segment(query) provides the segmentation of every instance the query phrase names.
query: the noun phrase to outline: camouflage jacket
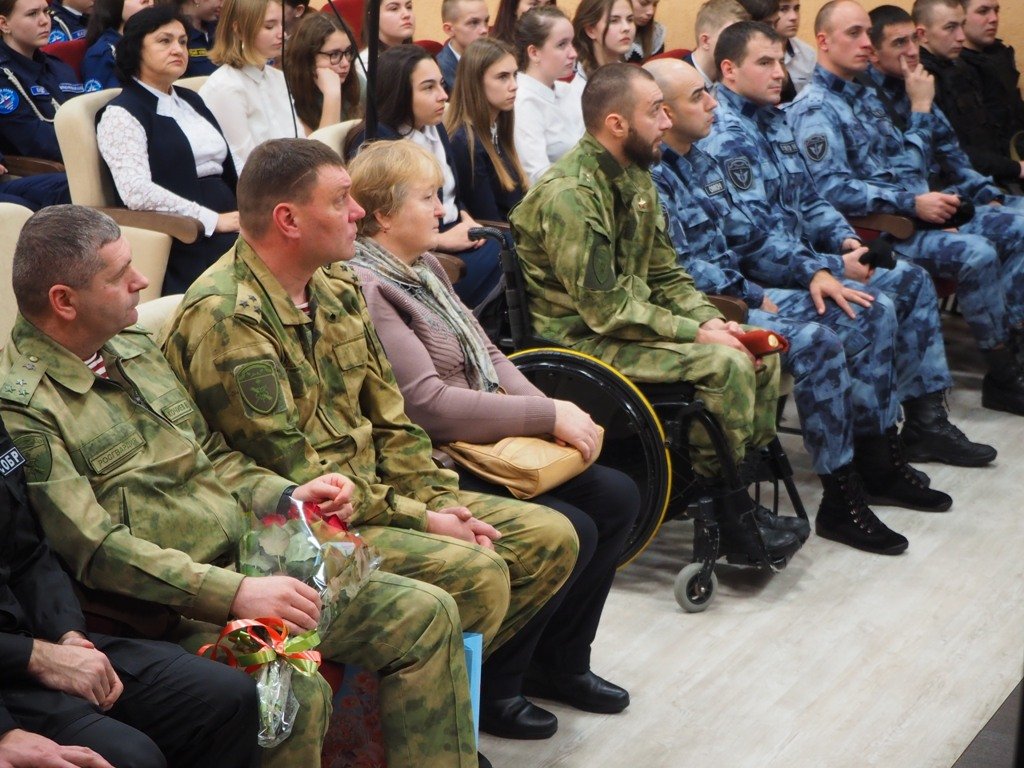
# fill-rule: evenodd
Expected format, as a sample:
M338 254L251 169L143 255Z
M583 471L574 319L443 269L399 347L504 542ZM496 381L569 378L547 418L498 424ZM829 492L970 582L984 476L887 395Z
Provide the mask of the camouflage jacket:
M765 252L753 275L766 286L783 288L807 287L816 272L826 269L840 279L844 273L843 261L838 254L845 239L856 237L856 233L837 210L819 195L783 113L775 107L760 107L721 84L716 91L719 104L711 134L698 144L699 148L716 159L723 169L727 187L735 203L723 225L730 244L743 244L759 234L767 236L772 247Z
M916 196L929 191L927 155L930 151L933 115L914 112L906 131L901 132L887 115L884 106L873 90L855 81L843 80L817 65L809 84L786 109L786 114L820 194L846 216L860 216L875 213L891 213L914 216Z
M191 286L171 324L163 347L166 357L212 426L222 432L229 443L263 465L300 484L331 470L345 474L355 482L353 522L426 530L426 510L456 505L457 476L433 465L428 435L409 421L391 368L373 328L353 271L339 263L318 272L309 283L310 316L297 308L266 265L245 241L241 240Z
M542 336L610 361L620 348L637 341L693 342L700 324L722 315L695 287L692 279L678 264L650 173L635 165L624 167L588 132L574 148L551 167L510 215L527 287L535 331Z
M189 617L219 623L225 622L242 576L234 571L238 541L249 526L249 510L259 515L275 510L289 482L255 466L249 459L229 449L220 434L212 432L146 332L134 326L108 341L101 350L110 379L99 379L82 361L19 316L0 366L0 410L17 447L24 454L30 499L51 544L77 580L86 586L171 607Z

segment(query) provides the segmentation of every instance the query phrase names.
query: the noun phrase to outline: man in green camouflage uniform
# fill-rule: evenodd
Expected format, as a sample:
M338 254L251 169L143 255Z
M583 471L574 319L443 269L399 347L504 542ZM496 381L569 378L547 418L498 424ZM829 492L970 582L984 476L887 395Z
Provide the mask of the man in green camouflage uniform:
M577 146L554 164L510 215L525 280L535 333L597 357L637 382L689 382L721 425L736 463L742 460L748 449L764 446L774 438L779 376L777 355L756 361L736 337L745 328L725 320L678 264L648 167L659 157L661 137L671 124L662 109L662 94L648 73L629 65L610 65L600 68L588 82L582 98L586 133ZM728 488L721 484L721 466L705 430L695 424L689 434L690 456L694 470L721 500L719 521L725 524L756 509L743 488ZM767 518L760 513L759 532L768 550L795 550L787 518ZM734 537L744 538L738 528L731 528Z
M405 416L403 399L371 321L353 272L340 261L354 255L355 222L364 214L348 193L350 181L338 157L315 142L279 140L257 148L237 186L242 236L234 248L194 282L168 329L163 351L213 428L223 433L229 444L297 483L326 470L344 473L355 482L352 519L364 537L382 551L384 569L441 587L456 600L464 629L482 633L486 657L508 642L511 648L524 641L519 632L569 576L578 547L574 529L561 514L537 505L459 490L456 474L433 464L429 437ZM491 695L485 666L484 699L504 698L512 692ZM309 189L296 187L304 168Z
M228 619L279 616L299 631L316 627L320 599L314 589L288 576L244 577L236 571L238 543L253 518L286 508L289 496L339 507L352 484L340 475L323 475L297 487L230 448L207 424L147 333L136 326L138 293L148 282L130 266L130 249L113 221L91 209L61 205L36 214L23 229L14 262L14 284L20 312L0 366L0 411L20 451L26 456L30 498L51 543L85 592L86 612L121 622L120 630L178 641L190 649L212 639ZM323 634L320 649L326 658L356 662L381 671L382 718L390 766L473 767L477 764L458 609L451 597L434 586L376 571ZM291 677L301 706L291 738L265 755L264 765L294 768L317 765L330 711L330 690L321 677Z

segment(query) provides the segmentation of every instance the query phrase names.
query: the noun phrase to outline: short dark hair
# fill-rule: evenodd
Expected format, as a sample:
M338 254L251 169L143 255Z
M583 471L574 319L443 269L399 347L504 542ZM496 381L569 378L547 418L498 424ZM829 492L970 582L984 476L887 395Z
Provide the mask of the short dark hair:
M635 99L632 86L633 81L640 79L654 81L653 76L645 70L632 64L616 62L604 65L596 69L589 77L582 94L582 107L584 123L587 130L592 133L596 132L607 116L615 113L630 117L635 107Z
M46 207L31 216L23 227L16 245L12 266L12 282L18 310L27 318L41 317L49 306L48 290L55 285L64 285L74 288L85 287L104 266L99 254L100 248L121 238L121 230L113 219L93 208L76 205L55 205Z
M911 16L905 9L892 5L881 5L870 11L871 28L869 30L869 38L876 49L880 46L884 38L885 27L902 23L914 23Z
M118 78L123 84L128 84L140 74L143 43L145 37L165 25L175 21L181 24L186 34L190 27L187 21L177 6L170 4L159 4L145 8L132 16L125 24L123 35L115 46L115 62Z
M738 65L744 61L751 40L757 36L764 36L774 43L784 43L783 38L776 32L774 28L762 22L748 21L740 21L725 28L720 35L716 44L714 54L716 67L721 74L722 61L729 60Z
M749 14L753 21L764 21L779 12L780 0L738 0L739 2Z
M915 0L911 12L914 23L918 25L926 25L931 23L934 16L934 9L937 7L946 7L951 9L962 8L960 0Z
M238 179L236 194L241 228L253 236L260 237L268 230L270 214L276 205L285 201L304 203L308 201L316 184L320 168L327 166L343 168L344 164L341 157L325 144L317 140L287 138L266 141L255 147Z

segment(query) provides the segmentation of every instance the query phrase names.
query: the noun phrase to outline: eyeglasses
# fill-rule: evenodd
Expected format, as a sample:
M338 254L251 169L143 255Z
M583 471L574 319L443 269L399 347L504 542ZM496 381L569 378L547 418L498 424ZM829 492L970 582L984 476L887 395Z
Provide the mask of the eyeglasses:
M331 65L336 65L340 64L343 58L350 62L354 60L356 52L352 46L343 50L323 51L325 50L318 51L319 55L327 56Z

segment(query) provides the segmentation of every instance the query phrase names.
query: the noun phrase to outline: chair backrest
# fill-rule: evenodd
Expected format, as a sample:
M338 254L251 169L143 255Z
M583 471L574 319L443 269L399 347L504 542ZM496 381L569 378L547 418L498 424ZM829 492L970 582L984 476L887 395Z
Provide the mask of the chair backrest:
M72 202L76 204L97 207L112 207L117 205L117 197L112 177L100 154L96 136L96 115L107 103L120 94L121 89L108 89L81 95L62 104L56 115L55 127L68 178Z
M77 39L52 43L42 46L42 51L59 59L73 69L80 80L82 79L82 65L88 46L84 37Z
M138 307L138 324L148 330L153 332L156 339L162 342L162 330L171 317L177 309L184 297L184 294L174 294L161 297L153 300L140 303Z
M15 248L21 229L32 214L31 209L11 203L0 203L0 347L6 344L17 313L17 309L12 286L12 265Z
M208 79L209 75L199 75L201 76L185 77L175 81L174 85L190 89L195 92L198 92Z
M149 286L141 292L140 301L146 302L159 298L162 285L167 267L172 238L164 233L134 227L124 226L120 228L130 245L133 257L133 266L150 281Z
M351 29L358 45L362 42L362 30L365 17L365 0L329 0L321 9L322 13L333 14L332 5L338 12Z
M343 149L344 143L352 128L361 121L357 119L345 121L316 130L309 135L309 138L318 140L325 144L343 156Z
M429 39L414 40L414 44L427 51L431 56L435 57L440 53L444 46L444 43Z
M692 52L691 49L679 48L675 49L667 50L659 54L656 54L648 58L647 61L651 61L661 59L683 59Z

